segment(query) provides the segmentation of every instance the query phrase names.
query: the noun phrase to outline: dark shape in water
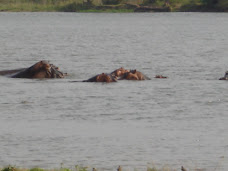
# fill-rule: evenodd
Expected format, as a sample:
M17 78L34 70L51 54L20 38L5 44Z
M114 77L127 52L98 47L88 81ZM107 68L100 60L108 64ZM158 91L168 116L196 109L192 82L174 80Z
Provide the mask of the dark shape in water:
M163 78L163 79L168 77L161 75L156 75L155 78Z
M120 166L118 166L117 171L122 171L122 167Z
M11 70L0 71L0 75L3 75L8 76L12 78L29 78L33 79L38 78L38 79L49 78L64 78L67 74L60 71L59 72L59 68L52 64L51 64L47 61L40 61L28 68L23 68L19 69Z
M93 77L87 80L81 81L70 81L73 82L107 82L105 83L113 82L117 82L117 80L125 80L123 79L130 80L150 80L150 78L149 78L140 72L135 70L127 70L122 67L120 68L115 70L109 74L105 73L100 74L96 75Z
M101 73L103 74L99 74L87 80L82 81L85 82L106 82L107 83L112 82L116 82L117 81L115 77L114 77L110 74L109 74Z
M228 71L226 71L224 77L222 77L218 80L228 80Z
M127 70L122 67L118 69L117 69L112 72L111 73L112 76L117 78L117 79L122 77L125 73L130 72L130 70Z
M123 79L130 80L150 80L150 78L146 76L142 73L136 70L136 69L134 70L130 70L130 71L125 73L120 79L123 80Z
M181 167L181 171L187 171L182 165Z

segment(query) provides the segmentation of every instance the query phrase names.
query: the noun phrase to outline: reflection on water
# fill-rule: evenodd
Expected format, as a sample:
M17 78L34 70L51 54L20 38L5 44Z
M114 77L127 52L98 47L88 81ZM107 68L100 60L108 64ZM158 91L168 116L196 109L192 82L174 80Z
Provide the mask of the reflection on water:
M205 168L209 170L215 170L224 171L228 169L227 161L228 143L227 134L227 107L228 97L224 94L227 90L227 81L217 81L227 69L227 47L228 25L227 14L205 13L159 13L137 14L94 14L56 13L0 13L0 70L27 67L42 59L49 60L66 72L71 73L67 79L43 80L13 79L0 77L1 90L0 95L0 147L0 167L10 164L23 167L39 167L50 168L59 167L62 162L67 168L78 164L113 170L120 164L126 169L137 168L141 169L153 163L157 166L166 164L179 169L181 165L191 168ZM83 80L103 72L110 72L122 66L131 69L138 69L153 79L146 81L121 81L110 84L97 83L69 82L75 80ZM152 78L158 74L168 75L169 79L158 79Z

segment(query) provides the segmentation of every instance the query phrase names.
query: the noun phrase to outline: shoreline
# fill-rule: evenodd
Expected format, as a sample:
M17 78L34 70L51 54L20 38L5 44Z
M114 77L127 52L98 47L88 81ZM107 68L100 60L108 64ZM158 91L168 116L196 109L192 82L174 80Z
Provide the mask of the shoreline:
M138 12L136 13L149 12L228 12L228 4L226 8L226 6L207 6L200 4L182 5L176 6L175 4L173 5L161 5L159 6L151 4L133 4L127 3L112 5L96 5L86 2L88 3L79 3L73 2L75 3L63 4L48 4L26 3L4 3L6 4L0 3L0 12L74 12L91 13L89 12L98 13L131 13Z
M75 165L75 167L74 168L62 167L62 163L60 168L46 169L38 167L28 168L23 168L15 166L9 165L3 168L0 168L0 171L100 171L98 170L104 171L104 168L97 168L89 166L83 166ZM176 169L171 167L168 167L165 165L160 168L159 168L155 166L149 167L147 166L145 171L163 171L167 169L170 171L176 171ZM119 165L116 169L118 171L122 171L126 169L121 168L123 167ZM189 168L187 169L182 166L179 167L181 171L188 171L189 169ZM205 170L203 169L195 168L195 170ZM135 168L134 171L138 171L139 170Z
M39 12L43 13L48 12L52 12L69 13L162 13L160 12L167 13L176 13L174 12L183 13L218 13L228 13L228 10L213 10L209 9L199 10L192 10L174 11L155 11L142 7L142 8L136 11L135 11L132 9L102 9L104 10L96 9L81 10L73 12L66 11L68 12L63 11L51 10L16 10L14 9L0 10L0 13L7 12L12 13L16 12L20 13L27 12L33 12L31 13Z

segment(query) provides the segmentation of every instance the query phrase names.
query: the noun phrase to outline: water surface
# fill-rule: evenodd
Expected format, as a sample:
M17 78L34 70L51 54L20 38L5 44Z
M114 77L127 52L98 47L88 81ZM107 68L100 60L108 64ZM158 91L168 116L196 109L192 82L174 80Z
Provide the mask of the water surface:
M227 88L228 82L218 80L228 68L228 38L228 14L224 13L142 13L119 14L67 13L0 13L0 70L28 67L41 60L49 60L71 76L65 79L43 80L13 79L0 76L0 155L0 167L10 164L22 167L36 167L51 168L60 167L61 162L66 167L72 168L76 165L90 166L108 170L115 170L118 165L122 165L124 170L145 169L147 165L152 167L154 162L157 167L165 165L179 169L181 165L191 169L196 168L205 168L209 171L228 171L228 139L227 135L228 127ZM152 79L148 81L121 81L109 84L95 83L73 83L69 81L86 79L103 72L110 72L122 66L128 69L137 69ZM168 79L158 79L152 78L157 74L162 74L169 77Z

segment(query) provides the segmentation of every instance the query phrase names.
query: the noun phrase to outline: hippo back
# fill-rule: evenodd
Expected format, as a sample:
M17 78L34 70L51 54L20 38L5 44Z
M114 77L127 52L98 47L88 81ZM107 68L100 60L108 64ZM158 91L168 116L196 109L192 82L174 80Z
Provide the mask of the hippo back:
M10 77L12 75L22 71L26 69L27 68L19 68L21 69L7 70L0 71L0 75L5 76L9 76Z
M151 79L142 73L136 70L131 70L130 72L137 75L139 81L140 80L149 80Z
M51 74L50 69L50 64L49 66L48 62L44 61L41 61L28 68L20 72L13 75L12 78L49 78Z
M136 70L130 70L130 71L125 73L120 79L121 80L125 79L130 80L149 80L151 79L140 72Z
M106 83L111 82L116 82L116 80L111 74L107 74L104 73L100 74L99 74L87 80L82 81L85 82L108 82Z

